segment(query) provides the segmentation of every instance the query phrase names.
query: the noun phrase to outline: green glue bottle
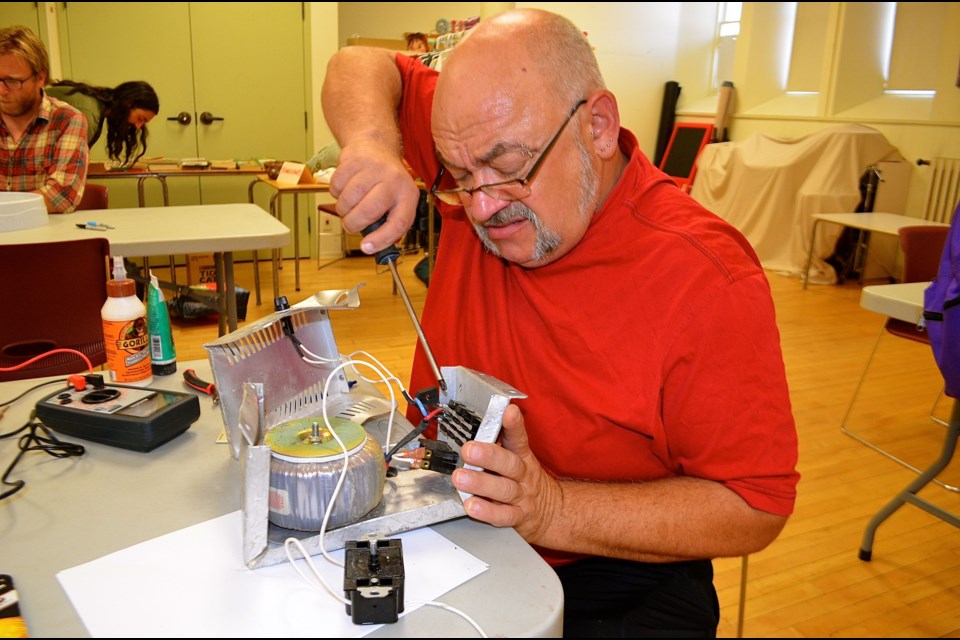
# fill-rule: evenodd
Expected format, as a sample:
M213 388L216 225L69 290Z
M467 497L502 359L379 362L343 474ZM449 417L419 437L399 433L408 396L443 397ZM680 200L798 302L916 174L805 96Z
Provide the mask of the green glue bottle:
M176 354L170 323L169 312L157 277L151 271L147 295L147 320L150 339L151 365L153 375L171 375L177 371Z

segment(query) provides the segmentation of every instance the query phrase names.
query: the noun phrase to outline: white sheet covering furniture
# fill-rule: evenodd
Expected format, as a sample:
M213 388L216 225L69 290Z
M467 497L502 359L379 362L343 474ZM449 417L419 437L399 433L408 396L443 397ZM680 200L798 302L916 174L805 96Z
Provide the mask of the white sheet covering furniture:
M859 186L860 178L869 165L882 161L903 161L902 157L894 146L875 129L857 124L843 124L797 138L779 138L757 133L742 141L708 144L699 157L698 172L691 193L696 200L728 221L743 233L757 252L764 268L800 278L804 269L813 225L812 213L854 212L861 197ZM836 281L835 271L822 259L831 255L842 227L835 225L821 225L824 229L818 233L809 280L814 283L832 283Z

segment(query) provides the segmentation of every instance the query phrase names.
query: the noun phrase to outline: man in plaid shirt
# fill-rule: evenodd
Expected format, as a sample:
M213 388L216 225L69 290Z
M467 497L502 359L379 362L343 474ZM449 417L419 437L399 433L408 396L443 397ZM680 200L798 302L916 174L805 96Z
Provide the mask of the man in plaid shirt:
M31 30L21 26L0 29L0 191L34 192L43 196L49 213L64 213L73 211L79 203L84 189L88 166L87 119L70 105L45 95L43 91L49 71L48 55L42 42Z

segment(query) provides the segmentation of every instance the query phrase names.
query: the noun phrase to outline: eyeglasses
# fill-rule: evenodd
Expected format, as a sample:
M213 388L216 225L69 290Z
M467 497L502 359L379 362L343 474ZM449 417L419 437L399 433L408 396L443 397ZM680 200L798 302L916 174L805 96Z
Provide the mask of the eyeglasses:
M22 88L23 84L32 78L36 74L33 74L23 79L14 78L10 77L0 78L0 83L8 90L14 91Z
M445 172L445 166L441 164L438 174L431 188L430 193L442 202L452 205L461 205L470 200L475 192L480 191L491 197L506 201L517 201L526 197L531 193L530 184L543 164L545 159L559 138L565 127L580 107L586 103L587 99L581 99L571 110L561 126L547 144L537 160L524 178L507 180L499 182L485 184L474 188L460 187L448 190L438 190L442 177Z

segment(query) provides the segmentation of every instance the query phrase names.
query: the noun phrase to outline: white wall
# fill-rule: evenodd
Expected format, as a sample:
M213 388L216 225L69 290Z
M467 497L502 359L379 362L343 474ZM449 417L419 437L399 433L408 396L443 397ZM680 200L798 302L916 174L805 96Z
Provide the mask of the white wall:
M564 15L585 32L596 53L600 68L609 88L617 98L623 126L635 133L644 152L652 158L655 152L665 82L676 79L681 3L596 2L592 3L568 2L517 3L517 7L545 9Z
M709 91L710 60L716 11L715 2L613 2L587 3L575 2L453 3L341 3L339 17L341 45L351 35L375 38L400 38L405 31L429 31L439 17L462 19L474 15L490 15L511 6L544 9L564 15L588 34L609 89L617 96L623 125L637 135L641 148L652 157L655 151L665 83L683 78L679 106L701 103ZM711 111L716 100L712 98L706 101ZM712 114L708 112L699 119L712 120Z
M313 139L311 152L321 148L334 138L323 117L320 99L320 91L325 75L326 63L339 47L339 2L310 2L309 9L311 51L308 53L310 59L307 67L312 87Z

